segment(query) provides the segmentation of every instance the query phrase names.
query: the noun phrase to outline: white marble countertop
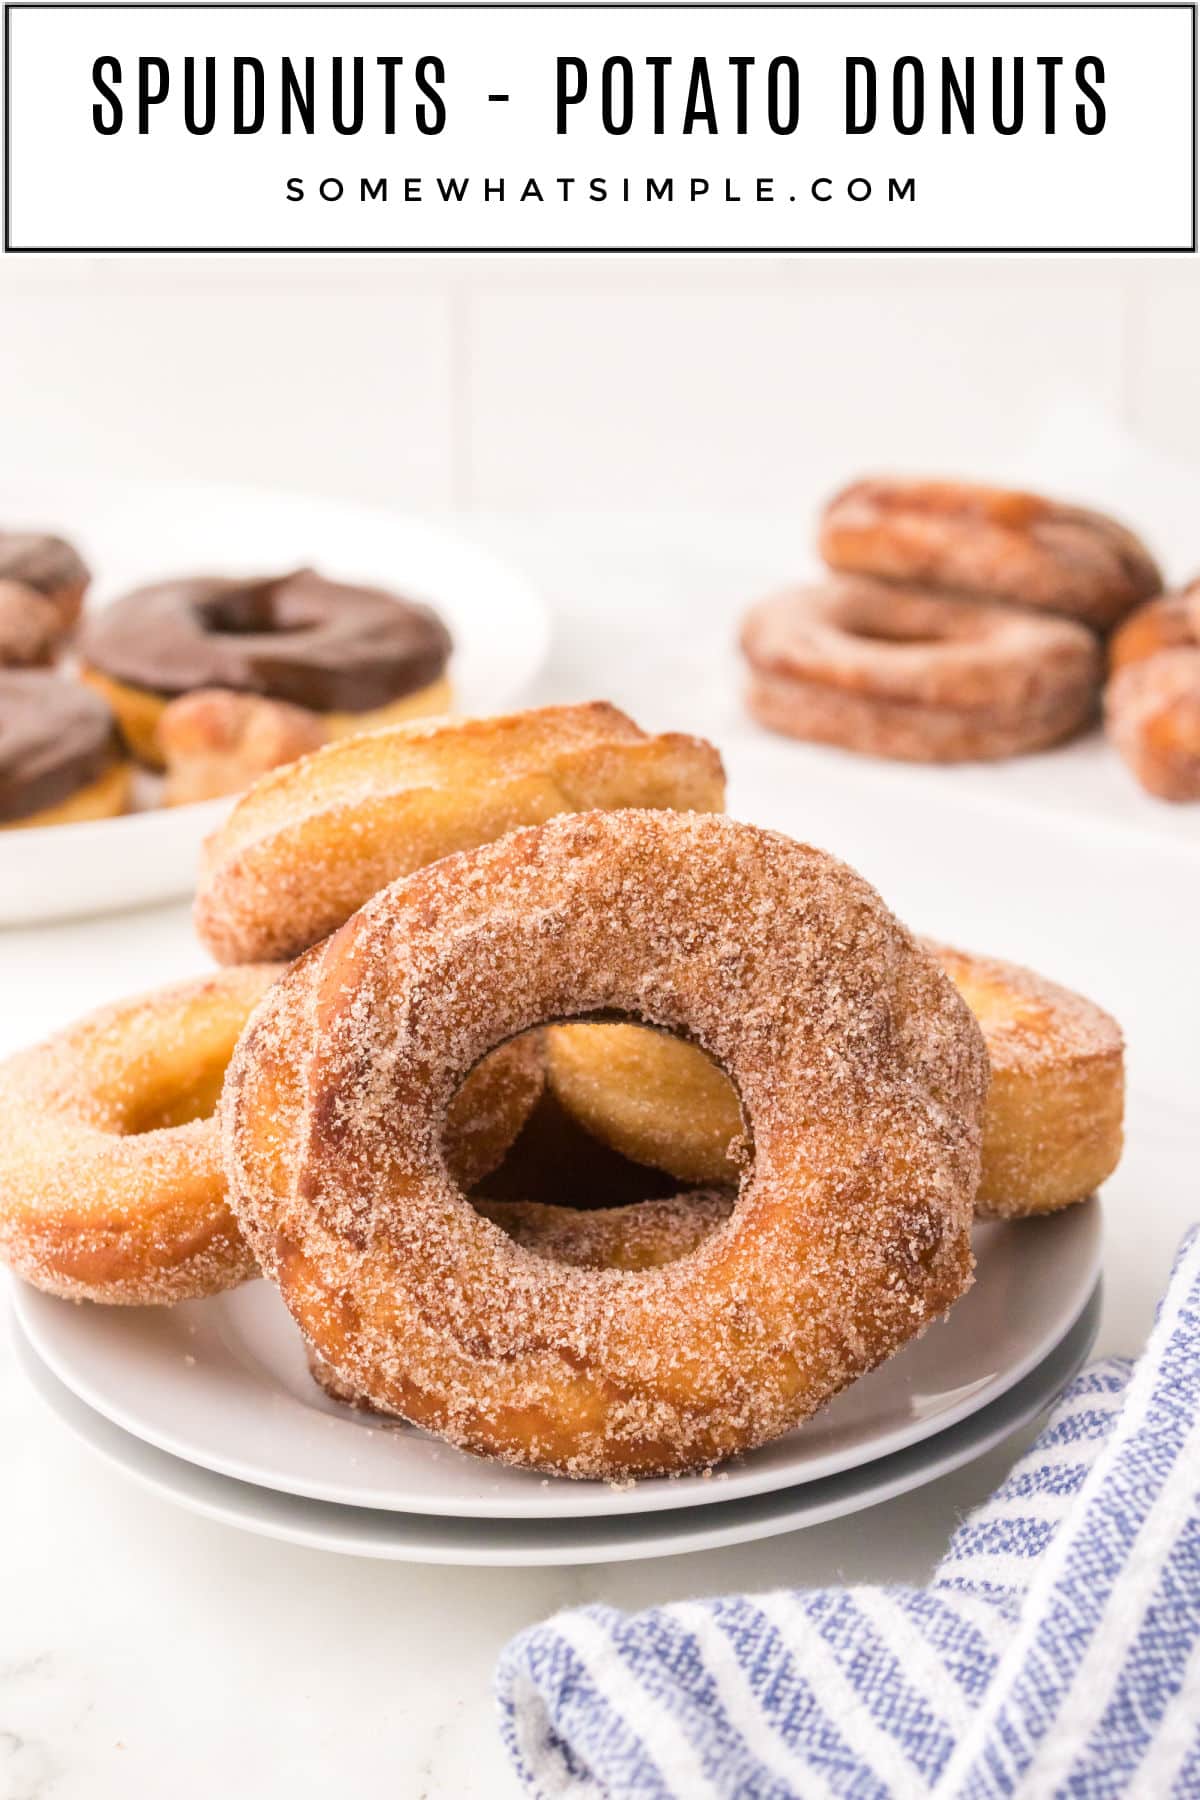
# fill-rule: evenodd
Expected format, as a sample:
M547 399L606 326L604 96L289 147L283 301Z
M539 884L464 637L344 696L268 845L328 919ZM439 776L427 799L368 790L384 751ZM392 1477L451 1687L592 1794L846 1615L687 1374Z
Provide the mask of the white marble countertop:
M499 1647L515 1630L565 1604L598 1600L625 1607L712 1591L814 1581L922 1577L962 1511L992 1487L1014 1452L1012 1445L926 1490L839 1523L715 1554L556 1571L457 1570L354 1561L241 1535L154 1499L96 1460L41 1408L0 1343L0 1401L9 1449L0 1498L0 1800L206 1799L214 1791L303 1800L332 1793L501 1799L516 1792L494 1730L490 1682ZM796 532L785 521L753 530L704 524L490 520L472 528L543 582L559 616L554 654L531 699L612 697L652 727L685 726L713 736L728 754L733 811L806 834L861 866L910 922L948 939L1027 960L1110 1005L1128 1028L1130 1071L1129 1152L1107 1193L1105 1347L1136 1350L1179 1235L1197 1212L1196 919L1200 911L1200 808L1167 810L1142 797L1101 743L981 771L909 771L859 763L767 738L740 719L730 638L741 602L789 572ZM0 1050L30 1041L104 1000L205 966L182 905L86 922L0 933ZM958 827L972 819L969 856Z

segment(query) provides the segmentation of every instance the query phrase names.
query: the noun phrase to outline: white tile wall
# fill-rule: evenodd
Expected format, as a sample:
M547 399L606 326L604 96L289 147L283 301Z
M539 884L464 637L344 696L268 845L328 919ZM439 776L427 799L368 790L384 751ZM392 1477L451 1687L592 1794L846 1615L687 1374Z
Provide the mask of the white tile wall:
M487 260L348 261L246 259L0 261L0 465L246 480L429 507L778 510L867 466L895 465L1003 475L1022 466L1043 418L1078 407L1136 428L1153 446L1199 457L1200 357L1195 348L1200 271L1194 264L1096 262Z

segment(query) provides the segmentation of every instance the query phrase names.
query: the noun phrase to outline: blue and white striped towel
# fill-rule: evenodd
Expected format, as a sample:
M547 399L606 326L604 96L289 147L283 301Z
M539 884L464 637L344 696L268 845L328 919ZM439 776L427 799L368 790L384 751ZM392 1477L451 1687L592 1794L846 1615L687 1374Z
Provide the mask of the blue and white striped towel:
M832 1795L861 1800L904 1800L933 1793L962 1800L1010 1796L1200 1800L1200 1232L1184 1243L1146 1351L1136 1365L1112 1359L1089 1367L1067 1388L1042 1435L989 1502L963 1522L927 1588L837 1588L695 1601L627 1615L599 1606L564 1613L518 1637L506 1650L497 1675L502 1731L516 1768L533 1793L544 1796L773 1800Z

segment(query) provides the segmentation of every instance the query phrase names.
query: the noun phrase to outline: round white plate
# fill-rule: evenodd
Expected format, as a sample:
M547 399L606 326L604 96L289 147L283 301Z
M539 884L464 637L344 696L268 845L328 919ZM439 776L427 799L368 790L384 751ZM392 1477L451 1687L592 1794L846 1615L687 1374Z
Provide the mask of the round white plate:
M16 1314L32 1346L54 1375L91 1407L121 1428L174 1456L248 1483L327 1502L423 1514L537 1520L638 1514L730 1501L824 1478L895 1453L951 1427L995 1400L1041 1362L1078 1319L1099 1277L1101 1236L1099 1202L1093 1200L1049 1219L976 1227L977 1282L949 1316L800 1429L709 1476L646 1480L628 1487L545 1477L469 1456L424 1433L353 1411L328 1399L311 1379L298 1333L272 1285L260 1281L215 1298L168 1308L110 1308L61 1301L14 1282Z
M868 1465L794 1488L709 1507L611 1517L487 1521L431 1517L333 1505L238 1482L168 1455L119 1429L80 1401L45 1366L18 1330L18 1355L40 1395L66 1425L106 1459L161 1496L205 1516L268 1537L339 1553L407 1562L502 1566L563 1565L638 1559L719 1548L817 1524L878 1504L948 1473L986 1452L1048 1407L1086 1359L1096 1336L1100 1311L1099 1284L1072 1328L1045 1360L993 1403L933 1438Z
M0 488L0 515L9 526L60 530L78 545L95 574L86 607L94 611L133 586L161 577L192 572L254 573L312 564L332 576L390 587L434 606L452 631L455 645L451 666L457 709L475 714L499 711L519 697L544 663L550 636L549 610L524 579L489 554L430 524L386 509L297 495L185 483L98 483L25 486L6 481ZM218 801L170 810L155 810L114 819L8 833L0 866L0 924L32 922L158 901L191 891L201 844L231 803Z

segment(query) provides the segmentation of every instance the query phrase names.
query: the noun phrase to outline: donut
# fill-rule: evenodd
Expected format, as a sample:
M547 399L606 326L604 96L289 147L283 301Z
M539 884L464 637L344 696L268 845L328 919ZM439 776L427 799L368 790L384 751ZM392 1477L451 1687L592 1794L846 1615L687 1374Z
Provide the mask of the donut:
M162 801L169 806L191 803L240 792L264 774L320 747L328 738L324 722L315 714L286 702L216 689L201 689L168 702L160 715L156 739L166 772Z
M636 1271L659 1267L689 1255L730 1216L734 1202L730 1194L699 1191L585 1212L571 1206L532 1202L475 1200L476 1209L531 1254L574 1267ZM364 1410L382 1410L341 1379L333 1368L309 1347L309 1367L315 1381L331 1398Z
M135 590L94 616L81 634L82 675L110 701L134 756L151 767L162 767L155 731L167 700L199 688L220 688L285 701L321 715L328 735L334 736L444 711L451 698L445 672L452 640L432 610L381 590L332 582L309 568L263 578L192 577Z
M983 1037L950 983L861 878L823 853L718 815L631 810L565 815L438 861L382 890L272 988L237 1045L220 1106L231 1198L243 1229L311 1346L350 1392L479 1454L563 1475L617 1479L702 1468L790 1429L942 1314L971 1281L970 1229L987 1075ZM494 1046L550 1019L615 1012L689 1035L728 1071L740 1094L756 1150L730 1218L691 1255L650 1270L579 1268L536 1256L475 1210L452 1180L440 1151L440 1120L465 1071Z
M825 509L819 528L819 551L832 569L1058 613L1104 633L1144 600L1162 591L1162 576L1151 554L1134 534L1108 516L1022 492L950 481L892 478L857 481L837 495Z
M1129 616L1112 636L1108 646L1108 668L1111 676L1133 663L1142 661L1164 650L1200 647L1200 582L1189 588L1152 600Z
M129 802L131 766L121 753L112 713L98 697L75 683L45 671L0 671L0 829L54 825L113 816L126 811Z
M1132 615L1114 636L1110 648L1111 678L1105 693L1105 724L1110 739L1144 789L1159 798L1177 803L1200 799L1200 582L1178 593L1156 600Z
M277 965L245 965L181 983L103 1008L44 1043L0 1064L0 1257L21 1277L48 1293L112 1304L167 1304L224 1290L258 1271L227 1204L215 1110L228 1059L256 1004L281 972ZM476 1184L502 1160L543 1090L541 1039L528 1038L503 1046L476 1066L446 1111L447 1162L464 1186Z
M62 538L46 533L30 531L0 531L0 582L17 584L42 596L54 610L59 638L64 638L76 625L90 580L88 567L73 547Z
M650 736L611 705L556 706L485 720L442 720L338 742L258 782L209 841L194 910L199 937L220 963L290 958L332 931L381 887L435 859L567 811L636 806L715 811L724 803L723 769L717 752L702 740L673 734Z
M255 1263L227 1206L213 1113L229 1055L254 1006L280 971L272 967L249 966L186 982L102 1009L42 1045L12 1057L0 1069L0 1256L21 1278L54 1295L119 1304L171 1303L220 1291L256 1273Z
M16 582L0 580L0 669L49 667L54 662L63 637L58 613L52 603L33 589Z
M984 1216L1018 1217L1055 1211L1087 1197L1114 1171L1121 1153L1124 1079L1122 1037L1116 1022L1093 1003L1021 967L924 941L978 1019L988 1050L992 1077L983 1127L982 1167L975 1212ZM627 1025L549 1026L544 1034L548 1082L556 1099L599 1141L633 1159L663 1169L680 1182L736 1183L749 1151L737 1097L727 1078L694 1045Z
M1095 715L1101 672L1101 655L1094 635L1078 624L976 599L951 598L861 577L843 577L780 594L756 606L743 625L741 645L750 670L747 706L759 723L787 735L877 756L938 763L999 758L1048 747L1082 729Z

